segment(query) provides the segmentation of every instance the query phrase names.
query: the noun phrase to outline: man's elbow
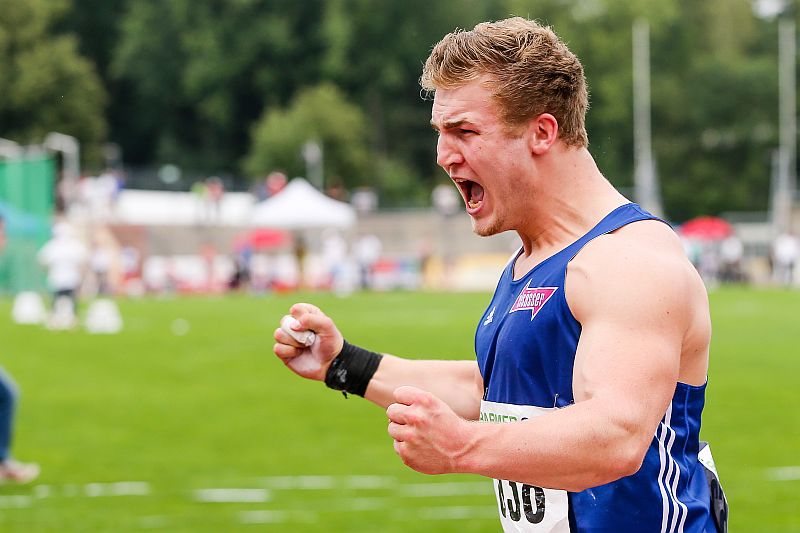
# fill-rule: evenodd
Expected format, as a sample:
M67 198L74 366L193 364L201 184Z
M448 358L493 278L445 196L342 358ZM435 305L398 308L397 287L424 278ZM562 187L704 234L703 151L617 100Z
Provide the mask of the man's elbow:
M641 468L649 445L649 441L643 445L641 438L632 435L626 439L611 443L607 453L602 456L589 476L585 479L580 481L575 486L568 488L572 492L578 492L616 481L622 478L635 474Z
M639 471L642 465L649 445L649 441L643 445L641 438L631 437L630 441L621 446L616 458L616 467L614 470L614 480L632 475Z

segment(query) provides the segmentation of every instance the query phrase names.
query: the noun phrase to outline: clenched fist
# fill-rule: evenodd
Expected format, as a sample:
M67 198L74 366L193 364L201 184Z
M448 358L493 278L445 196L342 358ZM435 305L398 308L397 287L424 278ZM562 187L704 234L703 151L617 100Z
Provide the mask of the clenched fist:
M410 386L403 386L396 389L394 393L395 402L386 409L389 420L388 433L394 440L394 448L405 464L420 473L433 474L454 473L458 471L459 460L470 450L470 423L460 417L444 402L429 392Z
M308 330L315 332L315 339L312 345L307 346L292 335L280 328L276 329L274 334L275 344L273 348L275 354L294 372L302 377L323 381L331 362L342 350L344 339L332 320L317 307L306 303L297 303L291 307L290 314L298 322L291 326L293 330L298 332Z

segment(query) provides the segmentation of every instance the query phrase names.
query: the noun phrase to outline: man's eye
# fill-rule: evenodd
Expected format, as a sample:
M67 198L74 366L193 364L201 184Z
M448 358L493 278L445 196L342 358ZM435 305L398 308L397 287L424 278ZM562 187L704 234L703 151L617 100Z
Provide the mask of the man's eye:
M463 135L472 134L477 133L473 130L467 129L460 129L460 133Z

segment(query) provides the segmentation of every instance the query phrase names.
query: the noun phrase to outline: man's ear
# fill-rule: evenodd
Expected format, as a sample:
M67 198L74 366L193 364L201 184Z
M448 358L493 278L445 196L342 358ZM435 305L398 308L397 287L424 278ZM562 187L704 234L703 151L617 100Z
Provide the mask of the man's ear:
M547 152L556 141L558 137L558 123L554 116L548 113L542 113L529 122L527 131L529 148L534 155L541 155Z

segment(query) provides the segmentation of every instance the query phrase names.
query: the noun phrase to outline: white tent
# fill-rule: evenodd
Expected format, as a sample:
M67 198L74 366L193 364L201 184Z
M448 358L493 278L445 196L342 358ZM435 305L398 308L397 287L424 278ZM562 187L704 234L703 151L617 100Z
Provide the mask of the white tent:
M321 228L328 228L345 229L353 226L356 221L355 211L349 204L329 198L314 188L309 182L302 178L295 178L280 192L274 196L254 206L252 211L251 222L254 226L291 230L299 230Z
M136 190L122 190L119 196L112 220L117 223L136 225L195 225L201 223L212 223L225 226L242 226L248 223L255 200L252 194L244 192L226 192L221 201L218 213L214 213L211 203L206 203L194 193L186 192Z

